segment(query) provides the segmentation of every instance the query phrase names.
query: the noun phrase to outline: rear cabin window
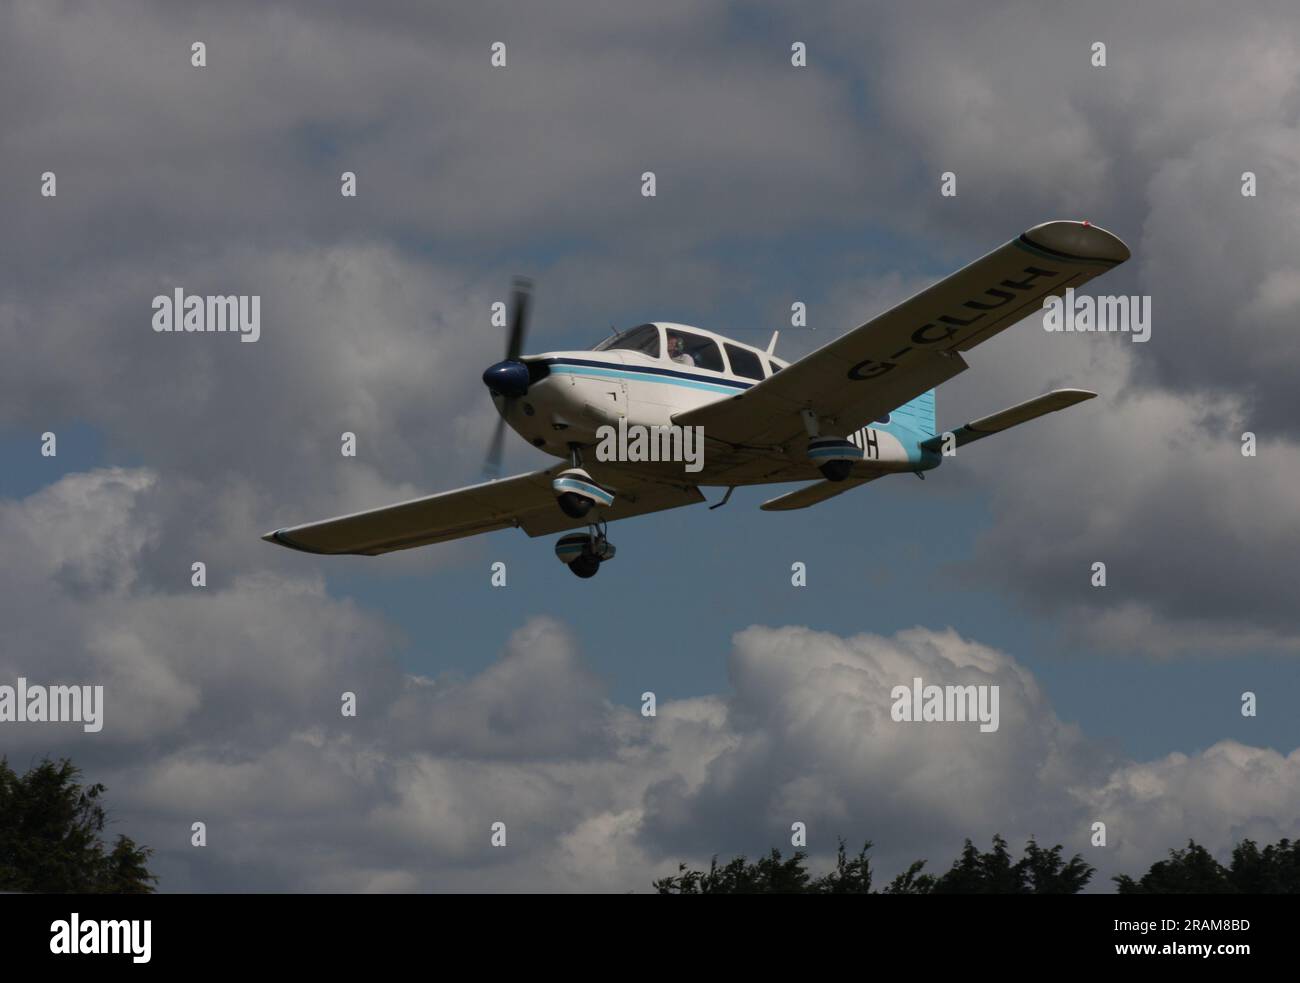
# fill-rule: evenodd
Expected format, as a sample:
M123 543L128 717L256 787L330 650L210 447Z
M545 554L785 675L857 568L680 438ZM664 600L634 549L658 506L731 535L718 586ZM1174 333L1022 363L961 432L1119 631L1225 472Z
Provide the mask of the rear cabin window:
M764 376L761 361L756 354L731 344L725 344L726 351L733 373L739 376L755 380L762 380Z
M671 361L687 367L695 367L720 372L725 372L720 349L717 344L709 338L689 332L667 329L668 356ZM681 340L675 343L674 338Z
M779 372L782 367L775 362L769 360L768 363L772 376Z

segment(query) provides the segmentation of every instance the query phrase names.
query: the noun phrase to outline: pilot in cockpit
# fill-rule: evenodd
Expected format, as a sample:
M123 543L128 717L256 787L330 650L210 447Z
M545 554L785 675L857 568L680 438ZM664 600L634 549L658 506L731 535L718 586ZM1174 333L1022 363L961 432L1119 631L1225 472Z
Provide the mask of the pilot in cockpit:
M684 365L695 366L695 359L685 351L684 339L679 334L669 331L667 335L668 356L673 361Z

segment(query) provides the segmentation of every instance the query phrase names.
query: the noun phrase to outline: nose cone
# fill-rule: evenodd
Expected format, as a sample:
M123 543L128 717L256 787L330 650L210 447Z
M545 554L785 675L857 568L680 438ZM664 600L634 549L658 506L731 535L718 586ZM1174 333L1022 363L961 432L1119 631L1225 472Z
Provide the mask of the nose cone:
M507 360L495 364L485 370L482 377L485 384L492 391L508 398L521 397L527 393L530 380L528 366L518 361Z

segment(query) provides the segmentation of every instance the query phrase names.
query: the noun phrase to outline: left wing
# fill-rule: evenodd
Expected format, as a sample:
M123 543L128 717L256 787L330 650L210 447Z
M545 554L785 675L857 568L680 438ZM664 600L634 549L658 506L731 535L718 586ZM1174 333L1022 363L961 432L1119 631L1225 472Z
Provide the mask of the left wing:
M800 411L812 409L827 432L848 434L968 368L962 354L1043 307L1044 299L1078 287L1129 258L1129 249L1113 234L1086 223L1059 221L1040 224L865 324L836 339L742 393L673 416L674 424L703 426L705 437L739 447L782 447L805 433Z
M571 519L560 510L550 484L555 475L568 465L558 465L549 470L513 476L384 507L307 524L278 529L263 535L264 540L309 553L374 555L472 536L508 527L518 527L534 537L588 525L595 520L610 521L705 501L697 487L642 480L622 474L597 477L602 486L616 492L613 506L594 509L585 519Z

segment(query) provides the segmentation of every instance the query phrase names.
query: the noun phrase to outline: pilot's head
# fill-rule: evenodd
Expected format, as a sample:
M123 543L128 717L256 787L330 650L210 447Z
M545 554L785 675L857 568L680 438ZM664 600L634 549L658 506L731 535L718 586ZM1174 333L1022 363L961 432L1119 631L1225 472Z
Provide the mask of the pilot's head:
M669 332L667 336L667 342L668 354L670 358L675 358L684 353L684 342L681 336L675 333Z

